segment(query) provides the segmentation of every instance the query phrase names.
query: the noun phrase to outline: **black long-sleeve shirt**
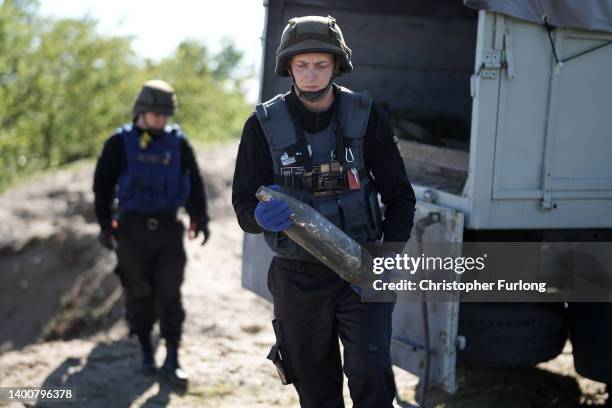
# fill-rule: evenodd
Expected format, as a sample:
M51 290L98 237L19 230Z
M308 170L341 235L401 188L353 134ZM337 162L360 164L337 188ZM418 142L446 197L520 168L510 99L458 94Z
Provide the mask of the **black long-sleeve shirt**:
M101 228L105 229L111 226L112 213L111 206L112 202L115 197L115 191L120 175L127 169L127 158L123 141L120 134L116 133L107 140L98 159L94 175L93 189L95 196L94 205L97 218ZM206 191L205 184L197 163L194 152L186 137L180 138L181 166L183 172L189 172L190 178L190 192L185 207L191 218L194 222L208 221Z
M406 242L409 238L413 223L415 207L415 197L414 192L408 180L403 162L393 138L393 132L388 118L378 105L373 104L364 140L365 168L371 172L376 187L386 208L383 224L384 242ZM266 138L256 117L253 113L245 123L238 152L233 182L232 201L239 224L244 231L250 233L260 233L264 231L256 222L254 212L258 202L254 194L260 186L273 184L274 176L273 165ZM286 98L287 103L296 108L304 130L310 133L320 132L328 126L334 115L337 98L327 111L316 113L305 108L295 93L291 92ZM334 85L334 92L339 93L339 88Z

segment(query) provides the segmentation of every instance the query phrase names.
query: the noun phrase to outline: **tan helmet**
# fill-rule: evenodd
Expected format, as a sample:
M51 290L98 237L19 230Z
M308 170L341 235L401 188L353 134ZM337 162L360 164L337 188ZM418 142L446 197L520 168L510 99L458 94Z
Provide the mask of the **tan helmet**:
M135 118L144 112L153 112L171 116L175 113L178 107L177 101L174 88L164 81L162 80L156 79L145 82L138 96L135 101L133 108L133 117Z
M341 31L334 18L330 16L325 17L319 16L305 16L290 19L282 34L280 45L276 53L276 64L275 73L279 76L289 76L288 64L289 58L294 55L306 53L330 53L339 56L339 69L338 74L347 73L351 72L353 68L351 62L351 51L346 44Z

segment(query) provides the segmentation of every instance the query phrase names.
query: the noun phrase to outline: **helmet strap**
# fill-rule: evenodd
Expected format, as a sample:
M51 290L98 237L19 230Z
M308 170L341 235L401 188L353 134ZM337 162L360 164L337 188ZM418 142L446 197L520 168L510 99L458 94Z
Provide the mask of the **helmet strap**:
M296 83L292 74L291 69L289 69L289 73L291 77L293 86L295 90L298 97L302 98L311 104L320 100L324 97L331 87L336 76L335 71L334 73L325 87L317 91L304 91L298 87L297 83Z

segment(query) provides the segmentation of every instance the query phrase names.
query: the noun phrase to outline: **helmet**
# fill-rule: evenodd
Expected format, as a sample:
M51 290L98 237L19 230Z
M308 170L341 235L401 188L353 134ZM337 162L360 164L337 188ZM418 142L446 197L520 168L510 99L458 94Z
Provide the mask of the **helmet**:
M170 116L174 115L178 107L175 91L168 83L162 80L157 79L145 82L133 106L133 117L135 118L144 112L153 112Z
M351 62L351 51L346 45L341 31L334 18L330 16L325 17L317 16L306 16L304 17L294 18L290 19L282 34L280 45L276 53L276 64L275 73L279 76L289 76L288 65L289 58L294 55L306 53L330 53L340 57L340 61L338 74L347 73L351 72L353 68Z

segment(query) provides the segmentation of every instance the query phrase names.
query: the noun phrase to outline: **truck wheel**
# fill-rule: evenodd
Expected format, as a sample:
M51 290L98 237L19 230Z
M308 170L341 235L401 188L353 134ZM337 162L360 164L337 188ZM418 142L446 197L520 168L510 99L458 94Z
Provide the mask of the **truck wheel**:
M466 348L458 352L458 363L465 366L489 368L509 368L528 367L554 358L561 353L567 338L568 328L564 304L560 303L469 303L461 303L459 319L459 335L464 336L466 340Z
M596 381L612 384L612 303L586 303L568 303L568 316L570 331L570 337L573 347L574 365L577 372L583 376ZM610 404L612 407L612 389L608 390Z

